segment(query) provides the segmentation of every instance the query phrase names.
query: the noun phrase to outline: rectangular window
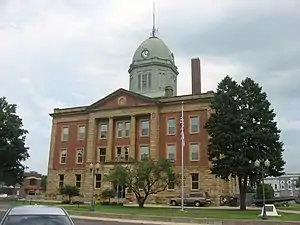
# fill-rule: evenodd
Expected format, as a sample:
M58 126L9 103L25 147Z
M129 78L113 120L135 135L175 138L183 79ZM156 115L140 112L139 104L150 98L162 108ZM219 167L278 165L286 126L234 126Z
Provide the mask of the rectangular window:
M106 158L106 148L102 147L100 148L99 149L99 161L101 162L105 162Z
M149 136L149 120L141 120L141 136Z
M106 123L101 123L99 127L99 138L101 139L105 139L107 138L108 128L108 124Z
M140 146L140 159L143 160L147 159L149 156L149 152L150 154L149 150L149 146Z
M78 150L77 148L77 158L76 156L77 159L76 160L77 164L82 164L83 162L83 155L84 151L83 148L79 148Z
M100 189L101 187L101 178L102 178L101 174L96 174L95 177L95 187L96 189Z
M62 130L61 141L67 141L69 137L69 127L62 127Z
M168 118L167 125L168 126L167 129L167 134L170 135L175 135L176 131L176 119L174 118Z
M199 133L199 117L197 116L191 116L190 119L190 133Z
M168 144L167 147L167 156L170 161L173 162L175 161L176 153L176 148L175 144Z
M130 147L126 146L124 148L124 155L125 161L129 161L129 148Z
M168 181L168 185L167 189L170 190L174 190L175 188L175 174L170 174L169 177Z
M129 137L130 135L130 122L128 121L126 122L125 123L125 137Z
M199 190L199 174L197 173L192 173L191 176L191 190Z
M191 143L193 144L190 144L190 160L193 161L199 161L199 144L195 143Z
M148 89L147 88L147 74L143 74L142 77L142 90Z
M61 149L60 154L60 164L66 164L67 156L67 150L65 149Z
M116 146L116 157L117 159L121 159L122 157L122 147L118 146L117 148Z
M59 174L58 177L58 181L59 179L58 184L58 188L62 188L64 185L64 174Z
M78 140L84 140L85 138L85 126L84 125L80 125L78 128L78 132L77 136Z
M122 137L123 126L123 122L117 122L116 127L117 125L117 137L120 138Z
M75 186L78 188L82 187L81 186L81 174L75 174Z
M151 73L149 71L148 76L148 87L150 90L151 86Z
M138 90L141 90L141 74L139 74L138 77Z

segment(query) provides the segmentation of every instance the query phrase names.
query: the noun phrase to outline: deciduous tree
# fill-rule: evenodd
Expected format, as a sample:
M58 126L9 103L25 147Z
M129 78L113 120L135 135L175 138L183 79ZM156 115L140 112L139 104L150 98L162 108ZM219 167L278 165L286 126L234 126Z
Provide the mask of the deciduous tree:
M174 173L172 164L166 159L160 159L156 161L152 159L148 159L141 161L135 163L135 164L124 166L120 165L116 165L110 172L110 173L106 175L105 179L109 181L126 187L133 192L139 205L139 207L143 207L146 200L149 196L165 191L170 181L171 176L176 185L178 182L178 176Z
M23 181L23 178L25 167L23 163L29 156L28 151L28 147L26 147L25 142L26 135L28 132L23 127L22 119L16 114L16 110L17 106L14 104L9 104L5 97L1 97L0 100L0 182L4 183L8 185L14 185Z
M210 137L208 149L209 153L209 158L212 162L212 173L221 178L227 180L233 177L237 177L240 191L240 209L246 210L246 196L248 180L252 183L256 183L262 179L260 168L255 168L253 163L248 163L251 161L268 159L271 163L270 167L264 171L264 176L270 175L275 176L279 176L283 174L283 168L285 163L282 158L283 150L283 144L280 140L280 131L277 127L274 110L270 108L270 103L267 99L266 93L262 91L261 87L251 79L247 78L239 84L227 75L218 85L217 90L211 103L211 107L214 112L208 120L205 127Z
M66 185L64 186L59 189L59 193L64 196L68 196L68 202L71 203L73 197L78 196L80 195L79 190L76 186L68 185Z

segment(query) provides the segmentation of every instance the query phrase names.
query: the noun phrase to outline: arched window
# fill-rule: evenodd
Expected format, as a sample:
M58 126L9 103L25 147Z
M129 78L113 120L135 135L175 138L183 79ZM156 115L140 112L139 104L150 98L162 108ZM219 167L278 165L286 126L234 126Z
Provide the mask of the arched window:
M290 180L288 181L287 182L288 190L292 190L292 181Z
M285 181L281 180L283 181L280 181L280 190L285 190Z

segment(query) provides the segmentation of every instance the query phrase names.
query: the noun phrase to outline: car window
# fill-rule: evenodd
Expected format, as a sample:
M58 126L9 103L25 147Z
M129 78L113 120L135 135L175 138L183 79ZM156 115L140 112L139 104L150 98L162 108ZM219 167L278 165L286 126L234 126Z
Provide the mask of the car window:
M72 225L68 217L64 216L46 215L9 215L11 216L7 216L3 224L4 225Z

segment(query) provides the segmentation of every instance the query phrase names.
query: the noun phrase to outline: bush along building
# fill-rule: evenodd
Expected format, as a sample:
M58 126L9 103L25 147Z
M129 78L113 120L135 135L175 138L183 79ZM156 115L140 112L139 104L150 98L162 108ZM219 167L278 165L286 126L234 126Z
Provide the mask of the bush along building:
M164 42L154 34L143 41L136 50L129 68L129 90L119 89L90 105L79 107L56 109L50 114L52 118L52 126L46 196L50 198L59 198L57 189L67 184L75 185L80 188L81 197L87 199L91 198L94 183L95 194L99 195L104 189L114 186L102 178L117 162L130 163L148 157L155 159L162 158L167 158L174 161L174 169L179 172L181 167L181 156L180 122L182 102L184 109L184 133L185 137L184 162L185 193L205 191L218 203L220 195L231 195L237 188L231 183L216 178L210 174L210 163L208 159L207 146L209 137L203 127L211 113L210 102L213 96L213 92L201 93L201 73L200 62L198 58L191 59L192 93L188 95L177 96L177 78L179 74L175 62L173 54ZM167 197L174 197L180 195L180 187L169 185L166 191L159 194L148 200L160 199L161 202L166 202ZM90 172L90 163L100 163L99 172L93 176ZM131 199L133 194L122 188L125 199Z

